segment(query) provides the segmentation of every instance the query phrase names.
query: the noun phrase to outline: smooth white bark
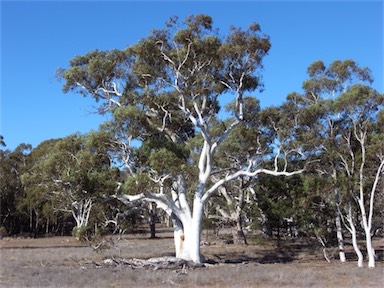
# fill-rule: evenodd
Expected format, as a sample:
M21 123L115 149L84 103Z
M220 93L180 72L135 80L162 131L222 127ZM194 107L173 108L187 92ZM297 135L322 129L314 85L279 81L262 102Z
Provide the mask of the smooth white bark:
M384 172L384 160L382 160L377 170L374 183L370 192L369 211L368 218L366 211L364 203L364 191L363 180L364 176L361 167L360 176L360 195L358 201L361 213L362 221L362 225L364 230L366 241L366 246L368 258L368 268L375 268L375 252L374 248L372 244L372 224L373 210L375 191L376 191L379 180Z
M366 247L368 258L368 268L375 268L375 253L374 249L372 245L372 234L371 236L372 225L373 209L375 192L377 187L378 182L384 172L384 160L382 160L377 170L375 177L374 183L370 191L369 199L370 197L369 206L369 214L367 215L365 204L365 177L366 152L366 148L367 130L359 130L356 123L354 123L354 132L355 138L359 141L361 150L361 163L359 171L359 195L357 199L358 205L360 209L361 215L361 220L365 235L366 241Z
M341 219L340 215L338 211L336 211L336 217L335 222L337 233L337 237L339 252L339 258L341 263L345 263L346 261L345 251L344 246L344 241L342 231L341 223Z
M349 213L347 217L347 220L349 224L349 228L348 230L350 231L352 238L352 244L355 252L358 258L358 267L363 267L363 256L361 251L357 243L357 237L355 225L354 225L352 217L351 208L349 209Z
M81 200L73 202L72 205L72 209L71 211L74 218L76 222L76 227L80 228L81 227L86 227L88 224L90 214L93 204L93 200L90 198Z
M176 257L189 261L193 261L195 263L202 263L203 261L200 250L201 230L201 226L203 214L203 206L199 200L195 200L194 203L193 217L190 217L188 214L182 215L181 219L176 217L173 218L174 232L174 238Z
M190 251L191 258L193 262L198 263L202 263L203 261L200 250L201 235L202 229L202 225L203 211L204 205L200 198L195 196L194 203L192 223L191 229L192 228L191 234Z
M178 259L179 258L183 259L183 257L185 253L184 249L185 247L184 243L185 237L184 228L183 230L183 225L180 220L176 217L172 217L172 220L174 232L175 255Z
M343 236L341 223L340 206L340 193L339 189L335 189L336 209L336 215L335 222L336 230L339 252L339 258L341 263L345 263L346 261L345 251L344 246L344 241Z
M340 211L339 215L340 215L344 225L351 235L353 247L358 259L358 267L363 267L363 256L357 242L357 237L356 228L354 222L353 223L352 206L349 202L347 215L346 216L347 222L346 224L345 219L341 213Z

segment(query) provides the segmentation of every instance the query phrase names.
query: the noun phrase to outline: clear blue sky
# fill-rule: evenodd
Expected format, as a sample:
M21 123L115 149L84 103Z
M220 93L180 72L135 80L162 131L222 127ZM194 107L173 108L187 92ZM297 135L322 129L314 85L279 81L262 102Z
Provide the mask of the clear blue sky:
M264 60L264 74L265 91L258 96L263 106L279 105L291 91L301 91L301 84L306 78L306 69L313 61L322 60L327 64L335 60L354 59L359 65L370 67L375 78L374 88L383 93L383 1L322 1L318 2L262 1L109 1L45 1L41 2L29 1L1 1L1 109L0 132L4 137L8 149L14 149L19 143L30 143L35 147L44 140L66 136L75 132L87 133L91 129L95 130L106 118L93 114L93 101L76 94L64 94L61 90L61 84L55 79L55 70L60 67L65 68L72 57L83 54L93 49L106 50L115 48L122 49L144 37L154 28L163 28L165 22L170 16L177 15L181 19L192 14L204 13L213 17L215 25L223 35L230 24L246 28L251 22L259 22L264 33L270 35L272 46L270 53Z

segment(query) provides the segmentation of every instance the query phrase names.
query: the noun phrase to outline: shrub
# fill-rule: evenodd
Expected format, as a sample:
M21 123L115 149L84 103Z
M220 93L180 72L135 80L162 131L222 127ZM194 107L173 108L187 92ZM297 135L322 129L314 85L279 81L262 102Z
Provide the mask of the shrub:
M83 226L79 227L75 226L72 231L72 236L79 241L84 241L89 238L89 237L92 232L90 227L88 226Z

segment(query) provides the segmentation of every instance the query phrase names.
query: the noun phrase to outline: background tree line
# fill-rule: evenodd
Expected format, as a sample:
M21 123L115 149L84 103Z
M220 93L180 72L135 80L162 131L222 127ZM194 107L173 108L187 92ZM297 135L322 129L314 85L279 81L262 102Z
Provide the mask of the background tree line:
M204 15L187 17L181 29L177 18L171 18L164 30L153 30L150 35L124 50L94 51L71 59L69 68L59 70L64 92L73 91L94 98L99 104L98 113L110 113L111 120L103 124L98 131L84 135L74 134L64 138L44 141L35 148L22 144L14 150L1 150L1 233L11 235L26 233L35 235L72 233L78 237L87 233L108 233L117 229L126 230L142 218L151 223L169 218L175 228L175 244L183 247L184 235L194 239L187 245L199 245L201 228L226 225L232 228L234 242L246 243L244 230L262 230L267 235L277 237L313 236L323 243L338 243L342 262L344 238L350 236L360 264L362 258L357 239L364 237L370 265L374 267L374 254L371 237L383 233L384 159L384 96L371 87L373 80L368 68L362 68L352 60L336 60L327 66L321 61L316 61L307 68L308 79L304 80L302 92L292 92L281 105L261 109L258 99L250 94L262 88L262 59L267 55L271 45L268 37L262 33L259 24L253 24L247 29L232 27L226 38L220 38L213 28L211 17ZM199 251L180 252L196 262L201 262ZM161 208L164 214L157 216L156 207ZM224 104L222 97L232 98Z

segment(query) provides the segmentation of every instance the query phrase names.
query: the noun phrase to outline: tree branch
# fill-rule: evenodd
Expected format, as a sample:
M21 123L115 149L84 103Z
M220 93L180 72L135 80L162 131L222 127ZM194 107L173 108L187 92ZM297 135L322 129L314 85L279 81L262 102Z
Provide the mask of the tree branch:
M305 170L305 168L295 171L290 172L284 171L280 171L265 169L261 168L254 171L250 171L250 169L252 165L250 165L247 170L241 170L234 173L226 176L212 185L206 192L203 196L202 198L202 202L205 203L216 191L219 187L230 181L238 178L243 176L254 177L262 173L274 176L291 176L303 173Z

